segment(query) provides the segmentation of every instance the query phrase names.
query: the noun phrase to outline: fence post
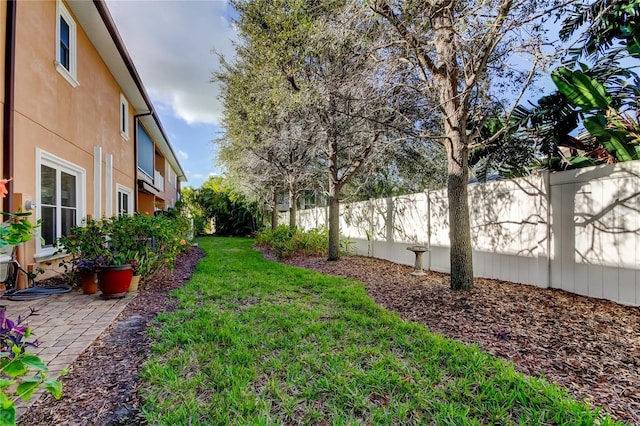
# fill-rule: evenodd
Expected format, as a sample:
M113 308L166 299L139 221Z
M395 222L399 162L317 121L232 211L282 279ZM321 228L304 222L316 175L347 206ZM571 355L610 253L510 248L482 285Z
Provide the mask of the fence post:
M546 289L551 287L551 251L552 229L552 210L551 199L552 201L551 192L552 190L550 182L550 171L546 170L542 172L542 186L544 201L546 205L546 214L545 233L546 241L545 254L546 260L543 265L544 269L543 273L540 275L546 280L545 285Z
M426 192L427 210L427 247L429 248L428 253L427 270L431 271L431 252L432 254L431 245L431 214L430 191L428 188Z
M370 214L369 222L368 241L368 253L369 257L374 257L374 215L375 211L374 206L374 199L368 199Z

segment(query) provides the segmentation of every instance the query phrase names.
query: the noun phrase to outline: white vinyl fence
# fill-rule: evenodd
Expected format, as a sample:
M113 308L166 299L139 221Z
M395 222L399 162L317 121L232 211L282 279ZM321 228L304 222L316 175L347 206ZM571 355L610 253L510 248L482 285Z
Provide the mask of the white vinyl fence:
M629 305L640 306L640 161L629 162L553 173L546 172L524 178L469 186L474 275L545 287L558 288L582 295L606 299ZM424 258L425 268L450 273L448 212L446 189L395 197L341 205L341 234L353 242L357 253L409 265L414 264L414 254L405 248L410 245L420 244L430 247ZM328 212L326 207L298 211L298 226L307 229L328 225ZM283 214L281 223L288 223L288 216Z

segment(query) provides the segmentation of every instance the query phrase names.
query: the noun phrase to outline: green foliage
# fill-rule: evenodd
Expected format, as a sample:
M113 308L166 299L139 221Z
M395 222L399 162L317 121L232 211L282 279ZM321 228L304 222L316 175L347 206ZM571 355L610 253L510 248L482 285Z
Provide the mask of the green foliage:
M256 242L259 246L267 247L271 249L278 258L288 258L300 255L326 255L328 244L328 229L324 227L316 228L307 231L303 231L297 228L292 228L286 225L280 225L274 230L270 228L266 228L257 233Z
M19 212L11 214L2 212L0 212L0 215L9 216L10 218L9 222L0 226L0 248L9 245L14 246L18 246L32 239L41 223L41 219L34 225L30 222L28 218L31 214L30 212Z
M42 385L55 399L60 399L62 395L62 385L58 380L47 377L46 372L48 368L40 358L27 352L28 347L37 347L36 344L28 341L33 331L24 323L25 318L19 318L16 322L6 317L4 307L0 311L0 372L1 376L0 381L0 426L10 426L16 424L16 414L15 403L20 399L27 402ZM28 375L32 371L36 371L35 375ZM28 316L32 315L36 311L32 310ZM64 371L61 375L67 374Z
M597 0L589 3L577 2L572 5L572 9L567 11L560 32L560 39L567 42L583 25L588 25L587 29L579 39L576 48L570 49L569 54L569 63L573 65L583 56L592 57L596 55L606 55L613 50L616 54L620 50L625 50L630 57L640 58L640 0Z
M481 128L474 141L475 146L469 150L469 166L473 175L480 182L485 182L491 178L513 178L527 175L535 163L532 153L534 147L532 141L517 134L518 123L513 121L507 122L506 118L501 118L499 110L495 108L495 116L483 119L484 123L481 127L474 123L470 126Z
M141 373L143 381L140 391L145 404L142 410L151 425L274 425L278 424L377 425L474 425L478 424L569 425L614 424L609 418L570 398L566 392L542 379L529 377L515 371L513 365L497 359L473 346L447 339L376 305L362 283L265 260L261 253L252 250L252 240L233 238L201 238L200 245L207 252L190 282L175 293L178 303L177 310L159 315L159 326L153 330L154 353Z
M584 119L583 123L588 132L612 155L619 161L627 161L640 159L640 126L637 119L613 107L611 97L603 84L580 71L572 71L566 68L561 68L553 72L552 77L560 93L565 96L574 107L578 108L580 113L587 115L592 115Z
M625 64L639 58L640 24L640 2L636 0L625 0L613 2L606 0L598 0L588 5L580 2L573 5L566 13L560 35L567 42L583 25L588 27L578 39L577 47L570 50L565 66L556 69L551 75L558 91L539 100L531 111L522 107L514 114L538 141L540 152L546 156L544 166L554 169L560 169L631 160L640 158L640 125L638 121L638 98L640 94L640 80L629 65L621 66L621 61L626 60ZM581 118L586 131L574 138L569 133L579 128ZM563 153L559 148L569 148L570 154ZM579 62L584 57L590 64Z
M61 262L61 266L75 270L82 268L95 270L104 265L114 265L131 264L136 266L137 272L143 279L151 275L164 266L172 267L179 252L186 249L191 232L189 219L179 215L161 215L153 217L138 213L131 216L123 215L101 220L88 220L80 226L72 228L69 235L60 238L57 242L58 252L68 254L68 258Z
M603 84L589 77L580 71L573 71L567 68L563 67L553 71L551 75L553 81L561 94L563 94L572 105L587 111L594 109L605 110L609 108L611 101L611 97L607 92Z
M257 202L249 200L226 186L222 178L217 177L209 179L200 189L194 191L194 202L202 211L204 220L213 220L215 223L215 233L219 235L240 236L245 236L254 233L258 228L258 224L262 222L262 214Z
M191 187L186 187L181 189L181 196L175 206L176 211L182 216L190 218L193 222L193 232L196 236L210 233L210 229L207 228L207 222L204 216L203 210L197 200L198 190L194 189Z

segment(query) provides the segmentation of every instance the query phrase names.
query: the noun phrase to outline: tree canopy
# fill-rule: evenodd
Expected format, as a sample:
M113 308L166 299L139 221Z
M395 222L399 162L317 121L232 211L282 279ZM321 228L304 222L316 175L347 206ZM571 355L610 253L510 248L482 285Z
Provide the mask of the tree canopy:
M637 83L628 83L636 75L627 69L614 66L621 51L631 58L638 58L638 0L598 0L590 4L575 1L538 0L517 3L512 0L374 0L370 1L266 0L234 0L240 40L236 46L236 59L213 77L223 86L225 134L219 139L220 159L232 180L271 207L276 225L276 198L279 192L287 192L291 201L290 224L295 225L296 197L301 190L314 189L326 194L330 218L329 259L338 258L340 199L346 195L361 197L386 196L409 190L415 191L446 184L449 203L452 289L472 288L473 272L467 187L471 174L481 180L495 173L504 176L524 175L533 167L548 166L558 153L563 145L579 140L570 135L580 119L605 154L623 160L638 158L637 119L630 113L637 111ZM543 54L546 41L544 22L553 12L565 18L560 36L567 40L586 25L576 45L565 51L565 66L552 73L559 91L542 99L532 110L518 105L528 85L558 54ZM585 55L593 59L591 68L578 60Z

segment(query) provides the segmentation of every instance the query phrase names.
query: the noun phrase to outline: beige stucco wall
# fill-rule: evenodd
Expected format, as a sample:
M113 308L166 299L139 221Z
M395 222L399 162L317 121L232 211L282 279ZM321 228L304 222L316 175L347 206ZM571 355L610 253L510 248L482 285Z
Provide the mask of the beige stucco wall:
M147 194L139 193L138 200L138 212L148 215L153 215L155 208L154 206L155 200L154 196Z
M133 121L134 112L130 106L129 119L130 136L127 141L120 135L119 122L120 88L77 21L77 79L80 85L74 88L56 71L54 63L55 57L56 1L40 1L36 2L20 2L17 11L17 37L16 69L21 70L16 74L15 161L14 192L35 196L36 190L36 147L86 169L86 184L85 213L93 215L94 198L94 147L102 147L101 205L103 214L106 205L105 176L107 154L113 155L113 174L111 204L116 207L115 187L118 183L131 189L135 188ZM32 263L36 245L32 242L26 249L24 263Z

